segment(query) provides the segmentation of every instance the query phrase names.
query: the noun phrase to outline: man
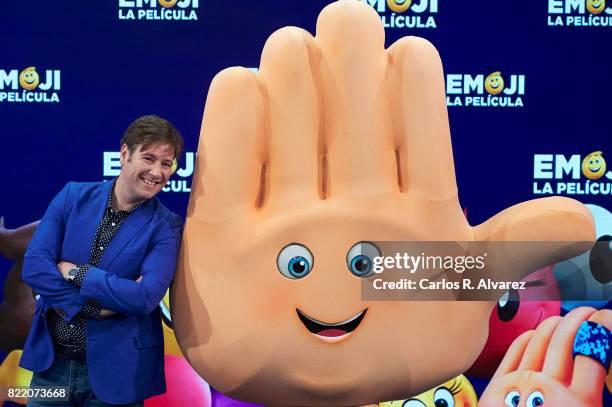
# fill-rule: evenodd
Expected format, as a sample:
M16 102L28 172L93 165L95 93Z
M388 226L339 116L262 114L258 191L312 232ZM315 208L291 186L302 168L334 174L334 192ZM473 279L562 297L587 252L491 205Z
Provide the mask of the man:
M165 392L163 364L163 338L158 304L168 288L174 274L182 224L181 219L161 204L155 197L172 174L173 162L182 151L183 139L169 122L156 116L144 116L133 122L126 131L121 141L120 161L122 169L118 178L111 182L87 183L68 183L50 204L28 247L25 257L22 278L40 296L20 365L34 372L31 387L67 386L70 398L66 405L98 406L112 404L143 405L143 399ZM45 405L46 401L31 398L28 404L32 406Z

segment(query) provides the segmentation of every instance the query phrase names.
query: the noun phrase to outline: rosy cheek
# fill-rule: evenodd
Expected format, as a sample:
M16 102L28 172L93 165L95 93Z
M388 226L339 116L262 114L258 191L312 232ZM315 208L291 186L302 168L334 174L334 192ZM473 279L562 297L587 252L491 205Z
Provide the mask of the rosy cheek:
M558 394L551 394L551 392L546 393L544 391L545 398L544 403L542 407L546 407L559 406L567 405L567 401L568 397L557 393Z

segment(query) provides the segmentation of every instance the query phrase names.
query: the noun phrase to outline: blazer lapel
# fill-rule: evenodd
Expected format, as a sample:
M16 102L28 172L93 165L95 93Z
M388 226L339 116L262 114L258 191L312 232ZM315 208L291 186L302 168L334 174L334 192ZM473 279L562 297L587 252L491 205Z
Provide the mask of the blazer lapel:
M82 231L79 247L79 256L85 263L89 262L91 250L93 245L97 228L103 216L107 201L113 182L113 181L101 182L100 187L96 189L84 204L83 209L83 213L80 224Z
M131 214L127 218L120 227L116 234L105 251L100 262L100 267L106 269L112 264L115 259L122 251L129 241L142 229L146 226L152 217L154 212L154 199L151 199L138 208Z

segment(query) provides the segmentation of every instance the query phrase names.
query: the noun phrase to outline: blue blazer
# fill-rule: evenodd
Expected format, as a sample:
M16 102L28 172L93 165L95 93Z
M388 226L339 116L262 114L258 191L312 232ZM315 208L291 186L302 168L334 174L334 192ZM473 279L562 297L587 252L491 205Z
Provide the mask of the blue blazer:
M53 307L67 321L71 320L85 304L94 304L116 312L114 316L99 321L87 320L87 363L90 382L96 396L107 403L131 403L165 392L163 337L159 305L174 276L183 220L155 199L148 200L127 218L105 251L98 267L91 267L79 289L64 279L55 265L62 260L82 265L88 263L97 227L103 215L112 182L94 183L68 183L50 204L27 249L21 278L40 296L36 304L34 319L22 354L20 366L36 372L47 370L54 360L54 348L45 317L47 311ZM141 275L142 281L135 281Z

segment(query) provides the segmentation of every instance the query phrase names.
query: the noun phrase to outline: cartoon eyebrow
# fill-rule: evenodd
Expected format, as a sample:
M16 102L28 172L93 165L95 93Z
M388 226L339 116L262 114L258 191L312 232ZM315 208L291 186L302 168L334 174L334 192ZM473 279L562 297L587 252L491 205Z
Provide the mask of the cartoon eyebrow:
M461 392L463 388L462 383L459 379L456 378L451 385L451 386L448 390L454 395L459 393Z
M525 287L529 288L532 287L539 287L548 285L545 279L537 279L537 280L533 280L525 283Z

